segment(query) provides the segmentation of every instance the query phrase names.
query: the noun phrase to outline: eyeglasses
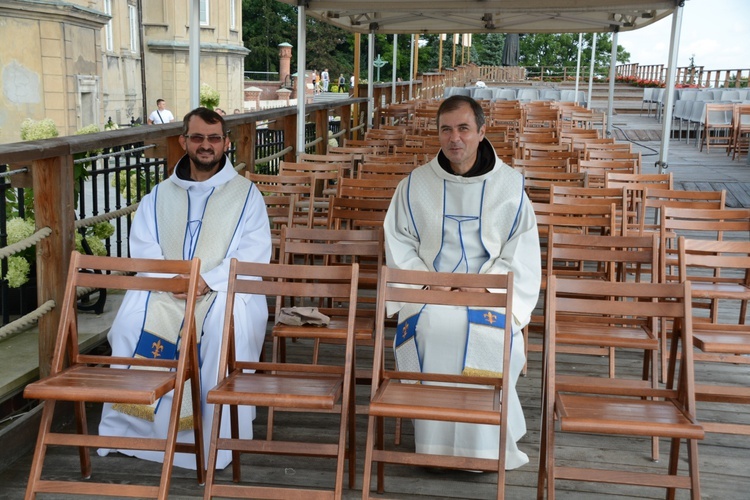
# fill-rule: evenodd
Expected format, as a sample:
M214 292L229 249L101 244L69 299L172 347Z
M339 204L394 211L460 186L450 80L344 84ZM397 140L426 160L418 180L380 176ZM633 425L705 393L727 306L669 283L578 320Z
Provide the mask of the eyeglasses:
M218 144L224 139L225 135L210 135L206 136L201 134L187 134L183 136L194 144L198 145L203 143L207 139L210 144Z

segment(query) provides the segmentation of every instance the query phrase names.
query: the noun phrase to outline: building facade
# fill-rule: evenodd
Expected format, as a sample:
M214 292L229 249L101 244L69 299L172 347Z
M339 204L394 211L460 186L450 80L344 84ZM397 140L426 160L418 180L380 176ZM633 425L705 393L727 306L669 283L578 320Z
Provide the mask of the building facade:
M217 90L221 97L220 106L226 110L243 107L244 57L248 52L242 44L241 0L0 0L0 109L0 143L20 141L20 125L26 117L38 120L49 118L55 122L60 135L69 135L88 125L94 124L101 128L109 121L122 125L133 121L144 123L158 98L166 99L177 120L189 110L189 16L194 1L200 8L201 80Z

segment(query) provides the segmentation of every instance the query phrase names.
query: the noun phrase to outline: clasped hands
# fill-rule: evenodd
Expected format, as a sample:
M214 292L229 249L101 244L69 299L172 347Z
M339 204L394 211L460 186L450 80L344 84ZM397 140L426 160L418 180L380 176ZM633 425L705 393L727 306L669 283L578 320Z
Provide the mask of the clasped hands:
M197 298L209 293L211 290L203 278L199 276ZM178 299L185 300L187 299L187 293L174 293L173 296ZM186 274L176 275L175 278L183 278L188 279L191 277Z

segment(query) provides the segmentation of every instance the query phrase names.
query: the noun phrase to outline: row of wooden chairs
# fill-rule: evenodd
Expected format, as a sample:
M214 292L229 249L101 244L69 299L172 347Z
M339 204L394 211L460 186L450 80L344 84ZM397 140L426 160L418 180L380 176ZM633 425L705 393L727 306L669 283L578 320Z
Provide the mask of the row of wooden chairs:
M355 468L354 404L355 358L359 322L358 290L365 275L358 262L286 264L231 263L218 381L208 393L207 402L215 406L207 475L204 470L199 395L200 384L215 383L198 379L193 312L200 263L85 256L73 253L64 311L50 376L28 386L25 396L47 401L29 484L30 497L41 491L100 496L124 495L167 499L169 492L172 458L176 451L189 451L196 456L199 484L205 480L206 497L268 497L341 498L347 464L352 487ZM390 301L503 308L512 313L512 275L469 275L404 271L376 267L377 294L372 323L362 331L375 347L365 461L363 496L368 497L373 464L377 464L378 490L384 489L384 463L488 470L498 474L498 499L503 497L505 465L504 436L498 444L501 451L497 460L417 455L383 448L383 420L387 418L436 418L506 427L509 377L454 377L456 382L476 384L473 388L436 386L425 382L450 381L448 376L387 370L385 302ZM76 286L187 292L186 319L177 370L148 370L147 361L83 355L78 352L75 300ZM305 340L333 341L338 355L304 361L298 356L278 356L279 343L274 342L274 360L253 362L238 360L234 346L233 303L240 294L264 294L274 306L271 318L279 319L284 306L332 304L330 324L320 327L269 326L275 339L287 336L303 339L299 345L319 345ZM88 447L158 449L165 453L159 486L50 480L41 476L47 446L66 445L80 449L83 477L92 475ZM87 435L84 402L152 403L171 389L175 391L169 437L150 444L142 440ZM259 454L327 457L335 460L334 484L327 490L310 489L307 484L267 485L242 481L241 454ZM289 440L273 430L281 424L271 422L271 410L335 413L338 426L331 441L323 444L316 436L301 436ZM269 407L268 436L247 440L239 438L239 426L249 424L238 420L237 407L241 405ZM183 384L191 380L196 447L176 442ZM51 431L55 401L75 401L77 422L73 434ZM231 450L233 455L232 480L221 480L214 472L218 450ZM474 293L454 294L430 289L444 286L494 288L501 293ZM222 411L230 411L230 437L218 436ZM502 328L506 348L503 354L505 366L509 365L511 328ZM149 277L113 275L111 271L149 272ZM356 253L348 242L338 251L340 257ZM173 279L171 273L182 274L187 271L191 279ZM398 383L398 379L406 380L419 383Z

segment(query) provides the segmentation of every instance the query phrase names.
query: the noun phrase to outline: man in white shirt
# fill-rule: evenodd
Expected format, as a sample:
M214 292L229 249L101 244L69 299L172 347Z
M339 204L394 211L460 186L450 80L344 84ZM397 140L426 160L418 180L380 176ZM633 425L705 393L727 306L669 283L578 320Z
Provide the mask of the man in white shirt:
M329 69L325 68L321 75L322 84L324 92L328 92L329 88L330 79L328 70Z
M166 101L160 98L156 100L157 109L152 112L149 116L147 122L149 124L160 124L169 123L174 121L174 117L172 113L166 107Z

